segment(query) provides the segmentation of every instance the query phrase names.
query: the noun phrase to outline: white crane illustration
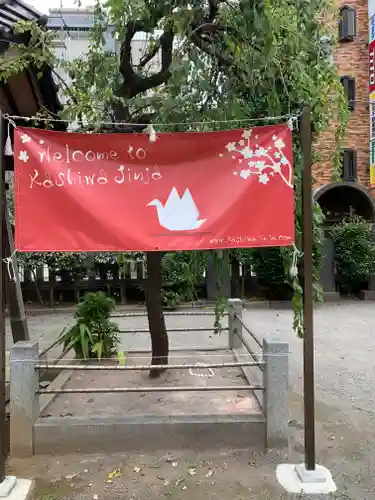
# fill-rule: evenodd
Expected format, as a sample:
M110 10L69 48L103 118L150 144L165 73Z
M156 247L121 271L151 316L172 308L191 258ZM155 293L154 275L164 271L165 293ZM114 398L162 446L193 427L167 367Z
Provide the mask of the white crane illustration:
M199 228L207 219L199 219L199 212L191 194L188 188L180 199L177 189L173 187L164 206L159 199L155 199L146 205L156 207L159 224L170 231L187 231Z

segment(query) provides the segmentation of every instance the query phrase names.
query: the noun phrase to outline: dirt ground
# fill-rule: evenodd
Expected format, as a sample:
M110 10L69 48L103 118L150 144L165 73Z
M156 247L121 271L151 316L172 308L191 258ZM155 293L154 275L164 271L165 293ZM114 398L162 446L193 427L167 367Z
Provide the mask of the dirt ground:
M46 418L63 416L106 417L148 415L215 414L242 413L251 414L261 412L256 399L251 391L237 391L235 386L244 386L249 385L238 367L228 367L224 369L214 369L210 372L206 367L198 367L188 370L169 370L159 379L148 379L148 371L75 371L65 388L70 389L91 388L142 387L149 387L194 386L198 387L219 386L233 386L233 391L185 392L146 392L136 393L60 394L46 410L42 416ZM237 361L229 350L217 355L218 351L210 352L181 352L172 356L170 364L224 363ZM150 356L130 354L126 360L127 366L136 365L150 365ZM115 359L102 362L110 365L119 365Z
M35 500L117 500L146 500L154 498L205 500L283 500L289 498L278 486L275 474L276 464L286 461L296 463L303 461L302 362L302 343L292 330L292 315L289 310L246 310L244 320L261 339L265 334L290 342L290 428L291 434L290 449L282 453L271 451L266 454L250 451L246 452L200 453L183 452L170 457L171 450L145 456L134 454L38 457L29 460L9 461L9 471L23 477L36 477ZM375 308L372 302L345 302L338 304L327 304L315 312L316 362L316 437L318 462L330 469L338 488L333 498L341 500L375 500L375 428L374 424L375 406L374 336ZM33 318L31 322L32 331L47 333L63 321L63 317L51 316L43 319ZM202 339L200 332L172 335L172 346L181 349ZM136 343L142 349L148 346L147 336L132 335L123 340L125 350ZM224 335L207 339L207 348L227 345ZM180 318L170 323L180 327ZM144 325L132 323L135 328ZM193 324L193 318L189 318L189 325Z
M182 452L174 453L168 450L155 454L72 455L68 456L38 457L28 460L10 460L9 471L23 477L34 477L36 482L33 500L131 500L150 500L155 498L179 500L190 498L197 500L285 500L290 497L277 485L275 473L276 465L287 461L294 463L303 461L302 401L299 395L292 393L290 398L291 414L290 428L292 437L289 451L277 452L272 450L265 454L251 451L203 453ZM371 438L364 433L360 433L343 421L340 415L324 404L317 404L317 450L319 461L330 469L338 487L338 492L330 498L356 500L371 500L375 499L374 456Z

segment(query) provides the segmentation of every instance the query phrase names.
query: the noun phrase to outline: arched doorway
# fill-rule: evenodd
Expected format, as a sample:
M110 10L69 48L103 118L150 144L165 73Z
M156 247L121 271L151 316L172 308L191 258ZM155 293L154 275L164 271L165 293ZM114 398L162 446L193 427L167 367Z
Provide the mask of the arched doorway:
M314 198L320 205L326 218L325 225L331 225L342 220L343 217L349 214L352 208L356 214L360 215L369 221L375 222L375 203L368 191L365 187L352 182L344 182L342 183L331 183L320 187L314 190Z
M327 298L337 296L337 289L334 265L334 249L329 230L332 225L340 221L352 211L361 216L368 221L374 223L375 221L375 204L373 198L365 187L353 182L343 182L341 183L332 183L316 188L313 193L314 198L319 204L325 216L323 246L323 260L320 278L321 284Z

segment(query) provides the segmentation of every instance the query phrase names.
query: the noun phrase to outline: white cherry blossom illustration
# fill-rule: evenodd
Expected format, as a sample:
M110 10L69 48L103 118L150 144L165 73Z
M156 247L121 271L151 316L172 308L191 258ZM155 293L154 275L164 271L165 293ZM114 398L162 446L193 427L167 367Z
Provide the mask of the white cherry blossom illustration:
M226 145L226 148L228 152L231 152L236 150L236 144L235 142L231 142Z
M263 184L267 184L269 181L270 180L267 174L265 173L261 173L263 174L259 175L259 182Z
M227 153L219 153L219 158L228 158L228 152L231 159L237 162L239 166L244 162L249 168L237 168L232 173L245 181L255 175L259 183L265 185L272 181L278 175L289 188L293 188L293 173L292 164L284 152L286 145L283 139L275 134L272 137L272 142L265 147L259 141L259 135L253 136L251 129L244 129L238 141L229 142L225 147Z
M23 144L27 143L31 141L31 137L25 133L21 137L21 141Z
M246 179L251 176L251 171L248 169L242 169L240 173L240 177L244 179Z
M285 146L285 144L282 139L277 139L275 142L275 146L279 149L283 149Z
M27 163L29 159L29 156L27 151L20 151L18 159L23 162Z

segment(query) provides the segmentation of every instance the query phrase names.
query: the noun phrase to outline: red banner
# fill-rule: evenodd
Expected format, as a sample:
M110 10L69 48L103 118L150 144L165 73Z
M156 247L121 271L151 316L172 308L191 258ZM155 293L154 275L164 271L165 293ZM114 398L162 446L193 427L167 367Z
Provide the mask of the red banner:
M290 246L294 240L294 206L292 152L292 135L287 125L277 125L240 130L200 133L159 133L155 142L151 142L148 134L93 134L65 133L18 127L15 131L15 232L16 248L20 251L148 251L196 250L270 246Z
M372 93L375 89L375 40L369 43L369 92Z

